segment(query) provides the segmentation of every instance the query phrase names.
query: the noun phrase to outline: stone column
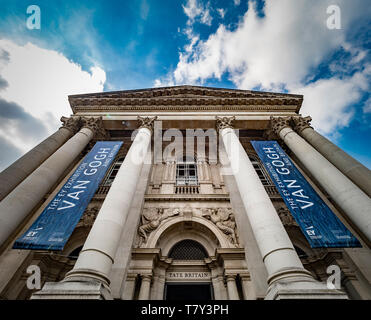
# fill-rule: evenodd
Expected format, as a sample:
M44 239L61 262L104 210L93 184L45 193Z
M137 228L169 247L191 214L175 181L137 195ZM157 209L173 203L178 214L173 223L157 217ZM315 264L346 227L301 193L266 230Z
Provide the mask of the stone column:
M151 275L143 275L142 278L140 289L139 293L138 300L149 300L150 295L151 277L152 279Z
M366 238L371 242L371 216L370 212L371 204L371 199L350 180L344 175L331 163L293 130L290 125L290 118L272 117L271 120L272 128L280 137L318 182L345 213L359 230L363 233Z
M293 117L292 119L295 125L294 129L295 129L297 133L307 141L330 162L335 166L354 183L359 187L371 198L371 171L366 167L316 131L309 124L312 119L309 117L301 118L303 117Z
M135 194L146 155L151 142L152 126L156 118L139 118L141 121L141 126L115 178L105 199L73 269L66 276L65 281L83 281L88 282L92 280L98 281L108 288L110 282L109 277L116 252L131 204Z
M80 125L80 117L72 117L70 118L62 117L61 120L64 124L61 128L24 155L0 173L0 201L4 199L11 191L39 166L51 155L69 139L72 135L76 133Z
M269 287L266 299L279 299L285 291L291 292L293 297L300 298L297 294L299 290L301 297L312 297L314 292L321 290L322 297L326 294L335 297L338 292L332 292L330 295L322 286L318 286L309 271L305 270L281 221L246 152L240 142L232 127L232 122L234 118L225 117L216 119L221 139L228 157L231 172L234 176L250 223L268 274L268 283ZM310 296L305 294L311 292ZM342 293L339 294L344 297Z
M2 245L23 220L34 208L42 199L58 180L63 173L86 146L93 137L98 128L102 122L101 118L83 118L83 126L78 133L77 133L44 162L9 194L0 204L0 245Z
M236 283L236 276L234 275L227 275L226 278L227 288L228 292L228 296L229 300L239 300L239 296Z
M250 276L245 275L241 275L241 282L244 300L256 300L256 294L255 294L252 282L250 278Z

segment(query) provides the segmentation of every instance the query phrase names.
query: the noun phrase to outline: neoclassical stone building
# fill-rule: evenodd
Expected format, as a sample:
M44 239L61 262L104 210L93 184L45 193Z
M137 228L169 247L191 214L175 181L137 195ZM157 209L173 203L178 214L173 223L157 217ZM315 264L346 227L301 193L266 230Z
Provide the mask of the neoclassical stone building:
M68 96L73 113L69 118L61 117L62 127L0 174L0 299L7 299L165 299L218 299L243 300L299 298L371 299L371 208L370 204L371 174L369 170L318 133L311 125L309 117L303 118L300 114L303 96L299 95L189 86L172 87L85 94ZM28 229L69 178L96 142L101 140L124 141L121 148L62 251L12 249L14 241ZM322 199L361 243L362 248L311 248L252 146L250 140L276 140ZM28 266L39 266L41 273L41 290L27 288ZM333 265L341 267L341 289L327 287L328 267ZM211 134L187 140L187 133L198 129ZM238 161L238 170L231 170Z

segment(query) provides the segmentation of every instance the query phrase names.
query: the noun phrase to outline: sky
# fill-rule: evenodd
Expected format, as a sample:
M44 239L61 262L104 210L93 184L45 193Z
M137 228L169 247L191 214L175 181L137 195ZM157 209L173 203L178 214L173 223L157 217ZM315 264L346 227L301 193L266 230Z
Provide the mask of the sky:
M369 168L371 168L371 99L370 95L371 61L370 56L371 0L153 0L28 0L0 0L0 170L4 169L55 131L61 126L59 119L72 113L67 98L71 94L133 89L186 84L216 87L304 94L301 115L311 115L314 128ZM40 10L39 21L34 10L27 12L29 5L36 5Z

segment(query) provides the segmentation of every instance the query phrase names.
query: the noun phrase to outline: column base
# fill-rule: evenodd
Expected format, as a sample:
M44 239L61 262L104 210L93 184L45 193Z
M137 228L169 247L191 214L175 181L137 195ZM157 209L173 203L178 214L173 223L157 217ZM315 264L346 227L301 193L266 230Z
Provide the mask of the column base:
M98 281L90 280L92 281L79 281L46 282L42 289L42 290L36 292L31 296L31 300L39 300L43 299L52 300L113 300L109 288L104 284Z
M265 300L273 300L296 299L343 299L348 299L347 295L344 291L335 289L329 289L326 284L316 281L299 281L291 282L277 281L270 285L266 295Z

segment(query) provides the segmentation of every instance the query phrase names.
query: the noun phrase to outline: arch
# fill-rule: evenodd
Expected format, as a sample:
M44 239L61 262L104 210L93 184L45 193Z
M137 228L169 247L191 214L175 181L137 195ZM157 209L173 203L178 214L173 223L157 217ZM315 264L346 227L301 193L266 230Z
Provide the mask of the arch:
M169 258L173 258L175 260L203 260L203 259L208 257L207 251L206 250L199 242L189 239L185 239L176 243L170 250L168 256Z
M190 220L185 220L183 216L180 216L164 222L160 227L151 233L145 246L147 248L154 248L161 247L163 255L167 255L174 244L186 238L194 240L202 244L208 253L209 257L215 255L215 247L230 248L234 248L233 244L228 241L222 231L211 222L202 218L193 216ZM174 231L177 227L181 227L186 222L191 222L195 225L191 228L185 228L181 233ZM167 239L166 244L159 244L160 240L165 238ZM200 229L205 231L203 233L196 229L198 225Z

